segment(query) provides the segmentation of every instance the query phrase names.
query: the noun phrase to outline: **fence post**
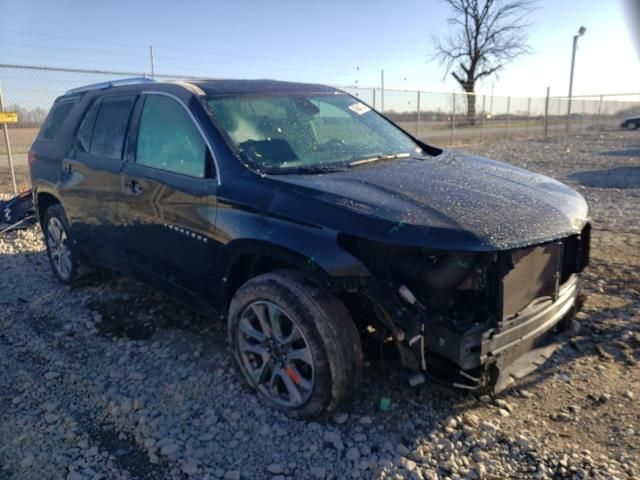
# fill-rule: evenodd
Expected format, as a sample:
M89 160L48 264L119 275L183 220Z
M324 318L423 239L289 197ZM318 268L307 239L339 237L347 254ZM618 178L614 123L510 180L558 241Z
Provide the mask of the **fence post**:
M527 115L525 129L525 136L528 137L529 126L531 109L531 97L528 98Z
M381 73L381 107L380 112L383 113L384 113L384 71L382 68Z
M547 87L545 103L544 125L544 138L547 138L548 134L548 119L549 109L550 91L550 87Z
M420 134L421 114L421 92L417 90L417 117L416 134L416 138L419 138Z
M508 96L507 99L507 103L505 127L505 136L508 132L509 123L510 107L510 96Z
M456 121L455 120L456 114L455 110L456 106L455 98L456 94L454 92L452 95L452 125L450 141L450 145L453 145L455 134Z
M7 151L7 155L12 181L14 192L14 194L18 195L18 192L14 169L9 136L7 124L3 122L4 138ZM0 112L4 112L4 107L2 91L0 87Z
M483 142L484 132L484 120L486 116L485 108L486 100L486 95L483 95L482 107L481 124L481 143Z
M601 112L603 101L603 95L600 95L598 108L597 121L597 125L596 125L598 130L601 130Z
M151 78L155 78L154 59L153 45L149 47L150 58Z

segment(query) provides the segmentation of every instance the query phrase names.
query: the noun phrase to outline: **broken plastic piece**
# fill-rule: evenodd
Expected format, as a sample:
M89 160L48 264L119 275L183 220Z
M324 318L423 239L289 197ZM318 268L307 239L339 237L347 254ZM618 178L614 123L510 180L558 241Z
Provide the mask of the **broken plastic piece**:
M422 384L426 382L426 377L423 373L419 373L414 375L409 378L409 385L413 387L415 387Z

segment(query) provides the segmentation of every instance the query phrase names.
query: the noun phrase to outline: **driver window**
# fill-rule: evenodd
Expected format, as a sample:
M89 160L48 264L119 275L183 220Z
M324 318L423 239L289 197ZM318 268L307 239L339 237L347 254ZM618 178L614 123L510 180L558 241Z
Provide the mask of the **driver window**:
M207 146L202 136L188 113L175 99L165 96L151 94L146 97L140 121L136 154L136 163L159 169L196 177L204 177Z

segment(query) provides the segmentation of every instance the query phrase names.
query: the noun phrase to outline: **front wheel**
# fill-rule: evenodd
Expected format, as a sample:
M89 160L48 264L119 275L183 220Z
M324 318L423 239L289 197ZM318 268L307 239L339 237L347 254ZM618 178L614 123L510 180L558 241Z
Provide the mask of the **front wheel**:
M304 276L294 271L282 270L258 276L241 287L234 296L230 307L228 325L230 346L236 364L245 380L267 403L294 418L310 418L335 409L359 383L362 369L362 350L358 333L348 311L339 300Z

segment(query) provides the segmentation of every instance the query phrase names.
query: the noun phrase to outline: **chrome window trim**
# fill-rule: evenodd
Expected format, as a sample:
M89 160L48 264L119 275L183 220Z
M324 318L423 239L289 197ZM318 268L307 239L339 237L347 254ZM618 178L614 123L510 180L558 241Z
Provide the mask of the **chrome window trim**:
M149 90L140 92L144 95L158 95L171 98L177 101L185 110L188 114L198 130L204 141L214 162L217 184L221 186L221 173L216 156L207 137L201 127L198 121L188 107L180 98L173 94L167 92L157 91L151 91Z

